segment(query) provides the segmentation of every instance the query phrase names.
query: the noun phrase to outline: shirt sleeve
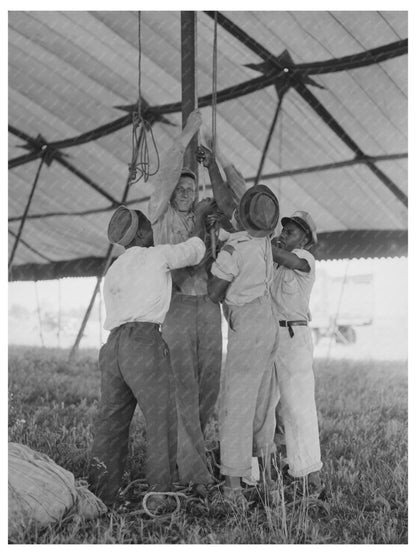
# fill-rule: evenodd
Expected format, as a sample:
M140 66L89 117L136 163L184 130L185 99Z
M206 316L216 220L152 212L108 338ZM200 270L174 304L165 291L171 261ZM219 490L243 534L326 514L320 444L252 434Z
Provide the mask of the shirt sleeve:
M297 255L298 257L307 261L309 265L311 270L307 273L313 274L315 269L315 259L314 257L308 250L304 249L293 249L292 253ZM299 270L293 270L297 273L303 275L306 273Z
M211 269L211 273L215 276L226 281L232 282L239 273L238 254L235 249L231 244L227 243L221 250L218 255L217 259L213 263Z
M238 203L243 195L247 189L246 183L240 171L232 164L225 166L224 168L224 172L226 176L228 185L230 186L235 201Z
M197 265L202 259L205 253L206 249L204 242L198 237L192 237L186 241L177 244L167 245L160 245L158 248L162 251L168 267L170 270Z
M173 192L179 180L182 168L185 149L179 140L173 142L169 149L161 159L161 164L159 170L153 180L154 187L149 201L148 210L149 218L153 226L166 211Z

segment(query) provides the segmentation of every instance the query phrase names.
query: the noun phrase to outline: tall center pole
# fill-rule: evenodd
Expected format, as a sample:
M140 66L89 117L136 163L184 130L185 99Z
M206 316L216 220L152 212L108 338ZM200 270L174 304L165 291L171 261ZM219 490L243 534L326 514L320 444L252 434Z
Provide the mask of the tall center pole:
M197 106L196 65L196 12L192 11L181 11L181 68L182 90L182 128L185 126L188 116ZM184 165L192 170L197 177L197 186L196 190L198 199L198 170L196 158L196 151L198 144L198 137L195 135L188 146L184 156Z

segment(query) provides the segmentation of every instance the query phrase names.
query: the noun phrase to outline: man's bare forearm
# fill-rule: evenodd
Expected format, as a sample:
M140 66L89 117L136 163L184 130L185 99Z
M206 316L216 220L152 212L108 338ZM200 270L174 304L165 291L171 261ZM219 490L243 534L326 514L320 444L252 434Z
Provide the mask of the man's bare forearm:
M216 162L212 161L208 166L208 170L212 186L214 198L219 208L227 217L231 218L234 210L237 206L233 198L232 192L228 184L223 179Z
M305 272L310 272L310 268L309 264L306 259L300 258L295 254L284 249L280 247L273 240L272 245L272 249L273 261L277 263L282 266L286 267L290 269L299 270Z

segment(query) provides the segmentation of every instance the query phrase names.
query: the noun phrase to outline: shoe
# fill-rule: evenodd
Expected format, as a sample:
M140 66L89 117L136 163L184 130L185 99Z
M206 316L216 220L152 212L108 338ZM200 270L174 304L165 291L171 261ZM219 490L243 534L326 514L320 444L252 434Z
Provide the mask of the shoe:
M208 497L209 496L209 492L208 487L206 484L194 484L192 487L192 494L197 497L204 498L204 499Z
M169 512L175 508L175 502L171 498L166 496L162 493L158 494L154 493L146 501L146 509L155 515L160 513Z
M248 507L248 502L244 495L241 487L234 487L223 486L223 497L226 502L230 504L238 507L243 510L246 510Z
M315 471L310 473L304 477L292 478L292 481L290 485L296 492L297 495L305 495L309 497L319 498L324 489L321 480L319 471Z
M279 490L278 489L278 482L270 477L264 477L266 478L260 482L262 482L262 486L264 490L270 492Z

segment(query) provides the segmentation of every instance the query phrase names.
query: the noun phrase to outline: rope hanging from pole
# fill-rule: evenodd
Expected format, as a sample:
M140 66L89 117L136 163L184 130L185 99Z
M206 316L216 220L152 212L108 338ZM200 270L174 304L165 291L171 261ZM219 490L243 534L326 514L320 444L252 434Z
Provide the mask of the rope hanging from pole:
M217 10L214 13L214 36L213 43L212 66L212 120L211 124L212 130L212 142L211 147L214 161L216 157L216 120L217 98L217 36L218 32L217 27ZM210 228L211 250L213 258L216 259L216 252L217 238L219 231L219 226L217 222Z
M160 165L159 155L151 124L143 118L142 111L141 76L141 57L142 53L141 40L141 13L139 10L138 15L138 91L137 110L132 113L132 157L129 166L129 185L136 183L143 177L145 183L152 176L158 172ZM153 150L156 157L156 161L152 169L151 152Z
M213 59L212 82L212 151L214 159L216 155L216 119L217 97L217 33L218 35L217 26L217 10L214 13L214 29L213 52Z
M194 78L195 82L194 93L194 109L197 110L198 108L198 80L197 63L198 59L197 36L197 13L193 11L195 33L194 34L194 43L195 67L195 74ZM202 183L202 190L204 199L206 195L206 186L205 171L203 166L198 165L198 178L201 177ZM201 131L199 128L198 133L198 140L197 138L198 147L201 143ZM197 199L198 197L198 187L197 188ZM199 186L199 178L197 184Z

